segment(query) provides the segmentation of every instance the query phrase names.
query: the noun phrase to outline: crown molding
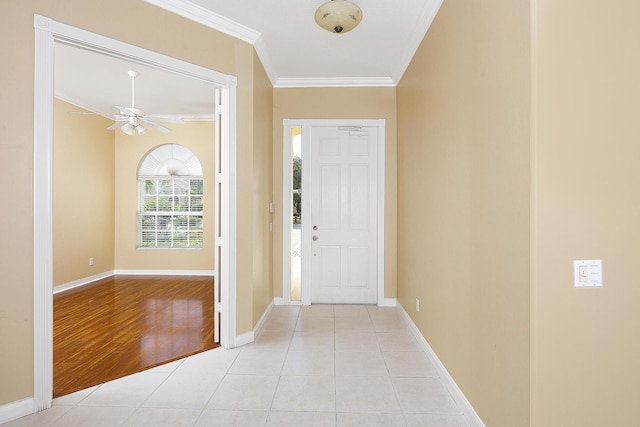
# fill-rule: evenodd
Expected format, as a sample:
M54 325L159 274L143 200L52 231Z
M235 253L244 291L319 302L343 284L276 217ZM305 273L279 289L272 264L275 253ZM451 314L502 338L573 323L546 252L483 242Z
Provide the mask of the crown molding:
M55 93L55 98L87 111L80 111L76 114L91 114L100 116L106 119L116 121L116 113L111 114L101 111L94 107L58 93ZM172 118L181 119L185 121L215 121L215 114L167 114L155 113L146 115L151 116L155 116Z
M253 45L260 38L261 33L205 8L195 4L187 0L144 0L146 2L171 12L178 15L234 37Z
M406 45L406 49L393 74L389 77L327 78L279 78L267 52L261 33L203 7L195 4L188 0L144 0L146 2L188 19L246 42L253 46L274 88L332 87L395 87L400 81L437 14L444 0L436 0L427 4L420 14L420 25L415 30L411 39Z
M414 37L406 43L407 48L405 51L403 56L399 62L395 72L393 73L392 78L398 84L408 68L421 43L432 24L444 0L436 0L434 3L428 2L426 7L421 12L419 22L422 24L412 33Z
M259 37L254 44L254 48L258 57L259 58L266 73L271 83L275 86L275 83L278 79L277 74L274 67L272 62L267 52L267 49L264 43L264 37Z
M272 84L277 81L277 75L268 54L262 38L261 33L205 8L195 4L187 0L145 0L146 2L188 19L246 42L254 46L254 48Z
M274 88L305 88L338 87L394 87L397 85L391 77L344 77L342 78L281 78L277 79Z
M110 120L114 120L116 112L111 114L104 111L101 111L97 108L93 106L88 104L55 91L54 96L55 98L84 110L87 112L77 112L77 114L91 114L98 115Z

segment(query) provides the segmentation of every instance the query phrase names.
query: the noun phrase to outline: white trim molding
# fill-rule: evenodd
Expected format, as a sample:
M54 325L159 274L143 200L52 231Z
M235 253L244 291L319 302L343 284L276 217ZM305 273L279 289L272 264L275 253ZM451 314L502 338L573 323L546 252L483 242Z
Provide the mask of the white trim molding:
M471 427L485 427L485 425L463 393L437 356L432 348L413 321L402 305L399 303L397 304L412 333L422 347L427 356L435 367L443 384L456 403L462 410L467 421Z
M247 344L254 342L255 338L255 333L254 331L250 331L242 334L236 335L235 339L234 348L246 345Z
M115 274L114 270L109 271L86 277L76 280L59 285L53 286L53 293L54 295L58 293L73 289L84 286L105 278L111 277Z
M2 424L28 415L37 411L34 410L35 403L33 398L27 398L21 400L2 405L0 405L0 424Z
M160 270L138 269L118 269L113 271L115 275L148 275L152 276L154 275L161 276L214 276L216 275L214 270Z
M271 301L271 302L262 315L256 324L253 329L254 336L257 336L261 330L266 320L266 319L271 312L275 304L275 299Z
M422 18L421 22L427 23L422 31L417 31L411 42L406 44L406 51L393 76L367 77L295 78L285 78L278 77L274 64L270 57L262 35L259 31L246 26L188 0L144 0L148 3L165 10L215 30L236 38L253 46L274 88L317 88L340 87L395 87L404 73L426 33L441 5L443 0L439 0L434 4L429 3L421 13Z
M419 29L422 31L414 31L412 34L413 37L405 43L406 48L402 58L397 64L397 67L391 78L395 82L396 86L400 81L409 66L428 30L431 26L444 0L437 0L433 2L425 2L425 7L421 12L419 21L421 25Z
M34 20L35 36L34 123L34 273L34 390L32 410L36 412L51 407L53 383L53 205L53 104L54 82L54 23L51 19L35 15Z
M260 38L261 33L203 7L186 0L145 0L146 2L188 19L236 38L253 45Z
M398 303L396 298L386 298L382 297L384 298L379 299L378 304L379 307L395 307L399 304Z
M61 292L91 284L99 280L111 277L115 275L136 275L159 276L210 276L215 277L215 270L128 270L113 270L86 277L59 285L54 286L53 291L53 295Z
M247 332L236 336L236 341L235 343L237 347L245 345L255 341L255 339L258 335L264 324L268 315L269 315L275 304L275 299L273 299L264 312L258 321L255 325L252 331Z
M341 78L278 78L274 84L274 88L312 88L335 87L394 87L397 85L391 77L343 77Z
M276 79L275 70L267 52L261 33L255 30L199 5L195 4L188 0L144 0L148 3L205 26L228 35L250 44L253 46L262 64L269 79L273 83Z

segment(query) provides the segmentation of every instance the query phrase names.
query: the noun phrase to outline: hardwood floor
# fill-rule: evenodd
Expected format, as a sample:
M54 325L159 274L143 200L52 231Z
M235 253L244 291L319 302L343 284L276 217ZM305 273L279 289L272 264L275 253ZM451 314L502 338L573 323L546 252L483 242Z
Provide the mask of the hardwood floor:
M57 397L156 366L173 360L217 347L213 340L213 277L187 276L114 276L77 289L73 289L54 295L53 366L53 395Z

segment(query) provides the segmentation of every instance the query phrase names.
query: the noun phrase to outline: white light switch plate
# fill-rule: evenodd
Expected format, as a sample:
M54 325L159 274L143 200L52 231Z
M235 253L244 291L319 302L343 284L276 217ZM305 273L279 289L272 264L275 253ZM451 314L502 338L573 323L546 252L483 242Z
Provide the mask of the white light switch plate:
M602 260L573 260L574 268L574 287L603 287L602 274Z

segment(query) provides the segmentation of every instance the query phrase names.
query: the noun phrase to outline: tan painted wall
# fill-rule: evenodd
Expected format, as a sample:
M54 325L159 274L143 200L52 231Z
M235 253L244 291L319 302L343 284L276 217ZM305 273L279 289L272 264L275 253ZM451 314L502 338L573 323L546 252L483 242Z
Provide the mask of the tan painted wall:
M100 116L87 114L70 114L84 110L75 106L59 100L54 101L54 160L53 237L53 286L59 285L114 270L114 199L115 195L114 174L115 169L113 132L105 129L113 122ZM94 258L94 265L89 265L89 257Z
M1 66L0 93L0 159L0 197L13 202L14 209L3 211L0 232L5 239L14 243L0 248L0 271L2 279L0 290L0 340L3 344L0 354L0 405L31 396L33 392L33 131L34 32L32 14L37 13L71 25L238 77L237 133L239 153L251 153L253 149L253 47L245 43L181 18L141 1L115 0L107 2L89 2L82 0L63 0L52 2L25 0L18 2L1 2L0 7L0 38L8 42L0 45L0 58L10 58L11 66ZM238 194L248 194L238 200L238 223L251 222L253 214L252 181L239 180ZM253 328L253 306L250 299L238 299L237 314L238 334ZM252 295L252 261L248 267L240 265L237 284L238 295ZM238 260L254 258L250 240L239 246ZM239 165L239 173L245 172L245 165Z
M115 242L115 269L146 270L214 270L215 222L214 200L215 178L214 142L216 125L212 122L187 122L182 125L166 124L172 129L172 133L164 133L151 129L143 135L129 136L119 130L115 131L116 185L115 205L116 209L115 220L116 227ZM137 212L138 190L137 171L140 163L146 154L158 146L171 143L182 145L192 151L198 158L203 169L204 189L203 209L204 245L202 249L173 250L137 249Z
M238 86L238 96L246 100L250 114L238 121L237 156L236 164L237 184L237 250L238 254L236 263L237 267L236 277L237 283L247 284L237 288L237 300L241 303L237 305L236 321L236 330L238 334L246 333L252 331L256 320L253 319L253 305L254 284L253 280L254 250L254 200L254 155L253 151L254 137L253 130L255 117L254 112L254 96L252 86ZM239 82L245 81L253 83L254 57L252 48L251 55L242 55L239 59L241 63L242 74L238 76Z
M396 88L292 88L292 89L274 89L273 156L273 167L274 173L273 192L276 209L274 215L274 249L273 253L274 261L273 282L275 296L282 296L282 203L283 119L386 119L385 184L385 298L395 298L397 285L396 235L397 219L397 208L396 204L397 184L396 115Z
M481 2L446 0L397 89L398 107L398 295L400 301L487 426L508 427L529 425L529 194L529 2L522 0L489 0ZM421 311L415 311L415 298L420 298Z
M640 344L636 328L640 323L640 280L637 274L640 256L640 205L639 198L640 178L640 127L638 101L640 97L640 57L638 53L640 3L636 1L595 2L536 0L534 4L533 113L535 128L533 146L535 172L533 185L534 215L533 222L534 240L532 290L532 424L537 427L574 426L637 426L639 417ZM577 259L603 259L603 287L599 289L573 288L572 261Z
M269 228L273 221L273 215L269 211L269 204L273 199L273 163L272 159L273 145L273 88L257 56L254 54L254 138L253 142L254 164L253 196L254 200L253 220L254 232L253 285L253 319L254 325L261 317L273 299L273 259L272 255L273 245L272 232Z

